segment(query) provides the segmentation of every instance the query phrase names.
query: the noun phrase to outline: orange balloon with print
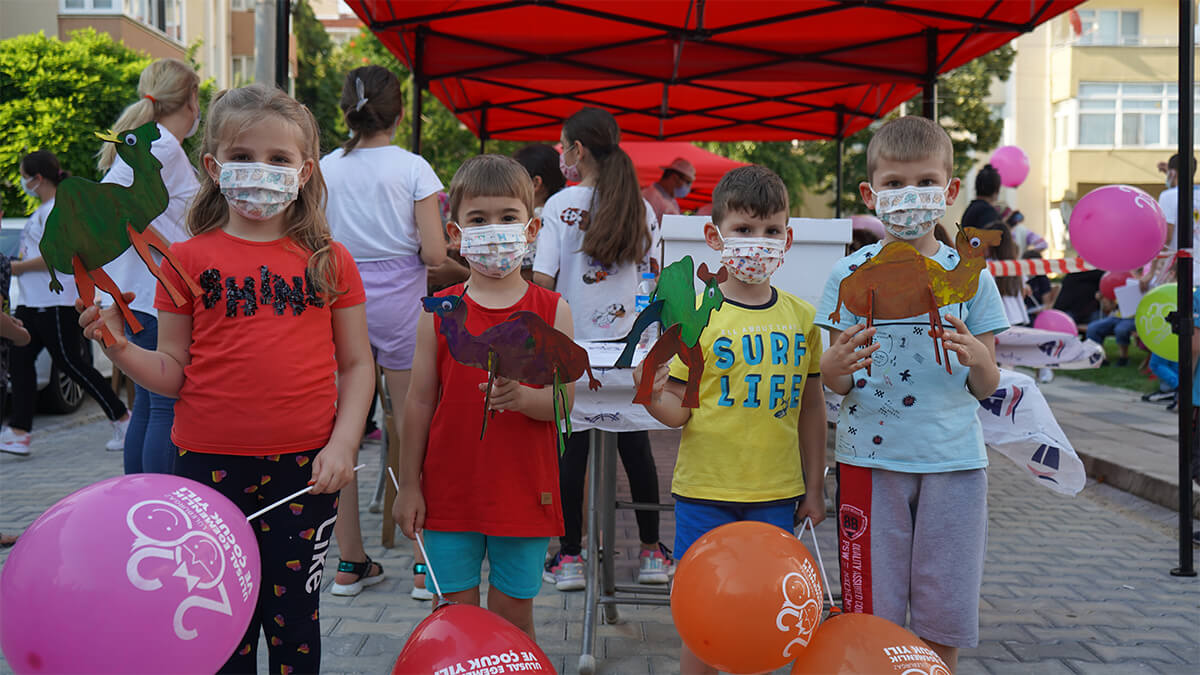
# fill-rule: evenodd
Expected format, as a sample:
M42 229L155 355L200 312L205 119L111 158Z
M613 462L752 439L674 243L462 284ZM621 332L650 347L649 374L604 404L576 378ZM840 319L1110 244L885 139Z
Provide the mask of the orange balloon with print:
M791 533L770 524L744 521L723 525L700 537L680 560L671 591L671 607L674 623L684 643L700 660L724 672L742 674L769 672L784 666L804 650L821 619L823 589L817 564L802 543Z
M799 656L790 671L792 675L822 674L837 675L865 674L876 675L951 675L950 670L931 648L913 633L883 618L867 614L847 614L830 617L820 625L808 646Z

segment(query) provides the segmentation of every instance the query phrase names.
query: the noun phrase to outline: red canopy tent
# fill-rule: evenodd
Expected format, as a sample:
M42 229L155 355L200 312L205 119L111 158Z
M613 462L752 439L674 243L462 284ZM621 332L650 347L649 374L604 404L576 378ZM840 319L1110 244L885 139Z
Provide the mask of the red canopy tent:
M621 146L631 158L637 172L639 184L644 187L656 181L661 177L664 167L677 157L687 159L696 170L696 177L689 195L683 199L677 200L682 210L693 210L711 202L712 192L720 178L728 171L746 164L704 150L690 143L678 142L622 142Z
M998 47L1083 0L794 0L348 0L348 5L413 72L420 89L427 88L481 139L545 140L558 138L561 121L585 104L612 110L628 138L707 140L843 139L923 90L927 108L933 108L936 76ZM419 117L413 116L415 136L419 138Z

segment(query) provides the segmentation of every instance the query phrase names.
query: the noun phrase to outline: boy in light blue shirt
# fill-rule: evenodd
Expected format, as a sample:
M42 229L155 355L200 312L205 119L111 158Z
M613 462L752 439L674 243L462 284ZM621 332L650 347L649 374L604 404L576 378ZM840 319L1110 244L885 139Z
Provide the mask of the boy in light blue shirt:
M959 193L959 179L953 177L951 138L935 122L919 117L902 117L881 127L867 147L867 180L859 186L866 207L875 209L887 229L884 241L859 249L835 265L817 312L816 324L830 329L830 347L820 360L823 382L843 396L837 430L839 548L844 610L876 614L902 626L911 613L910 627L955 670L958 648L978 645L978 609L986 535L986 453L977 413L979 400L993 394L1000 379L994 356L994 335L1009 327L1001 298L992 276L984 269L971 299L940 307L943 340L931 340L928 311L902 320L875 320L873 328L843 307L837 316L840 282L893 241L904 241L948 271L963 263L963 253L937 242L933 228ZM934 345L944 341L949 368L935 360ZM963 248L983 244L959 239ZM882 298L890 293L886 286L877 291Z

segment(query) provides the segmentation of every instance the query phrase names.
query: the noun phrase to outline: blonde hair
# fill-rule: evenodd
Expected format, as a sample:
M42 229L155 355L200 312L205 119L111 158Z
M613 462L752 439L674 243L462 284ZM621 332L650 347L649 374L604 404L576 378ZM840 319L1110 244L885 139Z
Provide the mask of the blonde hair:
M307 257L308 276L321 297L327 302L346 292L338 287L337 260L332 247L333 240L324 209L326 187L319 165L319 132L316 120L309 109L279 89L261 84L253 84L248 86L220 92L214 96L208 110L201 148L201 158L210 153L215 157L221 144L232 142L239 134L271 114L295 125L299 138L299 146L303 160L312 160L313 171L308 180L299 190L297 198L286 210L286 236L302 249L301 253ZM206 171L201 171L200 186L188 215L188 230L194 236L219 228L228 222L229 208L219 186Z
M534 205L534 188L528 173L520 163L510 157L494 154L486 154L470 158L459 167L451 181L449 189L450 218L455 222L459 222L458 210L463 200L476 197L511 197L519 199L525 206L528 217L532 217Z
M113 125L113 131L118 132L133 129L151 121L156 121L186 105L198 90L200 79L192 66L178 59L168 58L154 61L141 72L137 88L138 100L125 108ZM116 157L116 144L103 143L99 153L98 167L100 171L107 171L112 165Z
M867 180L871 183L877 163L881 159L900 162L913 162L933 158L939 158L944 162L947 178L953 177L953 147L950 137L942 127L932 120L917 116L905 116L887 122L872 136L867 149Z

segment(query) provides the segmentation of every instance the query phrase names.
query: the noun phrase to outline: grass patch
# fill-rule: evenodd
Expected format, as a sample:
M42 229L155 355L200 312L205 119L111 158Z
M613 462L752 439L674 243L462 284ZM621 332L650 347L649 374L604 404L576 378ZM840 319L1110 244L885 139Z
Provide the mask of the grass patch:
M1129 364L1121 367L1115 365L1119 355L1118 346L1111 336L1105 339L1103 347L1109 364L1094 369L1074 370L1056 370L1055 375L1138 392L1145 393L1158 390L1159 380L1151 375L1142 372L1138 369L1149 356L1148 352L1138 347L1136 341L1129 347Z

